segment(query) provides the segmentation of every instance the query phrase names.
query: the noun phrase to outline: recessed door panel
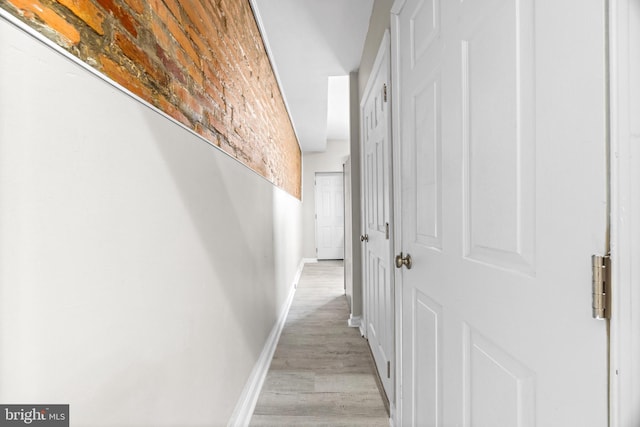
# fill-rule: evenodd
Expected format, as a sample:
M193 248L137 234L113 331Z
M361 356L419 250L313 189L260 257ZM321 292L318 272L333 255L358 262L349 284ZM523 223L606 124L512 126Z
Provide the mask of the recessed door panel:
M442 214L441 205L441 152L439 86L439 75L432 80L429 80L425 87L419 90L414 97L413 104L413 112L415 119L415 132L413 137L415 142L415 164L416 214L415 241L426 246L441 249L441 237Z
M414 315L413 319L414 343L412 362L415 374L412 380L415 381L413 400L414 415L413 420L409 425L418 425L418 419L421 426L436 427L441 425L441 392L440 371L441 331L442 307L421 292L415 291L413 298Z
M410 21L411 35L411 56L412 66L421 59L434 40L438 36L439 28L439 16L438 12L439 4L439 0L421 0L416 6Z
M467 352L465 360L465 393L467 397L465 411L465 426L500 426L531 427L535 426L535 376L532 371L506 352L466 325L464 329L464 336L465 348Z
M491 13L481 19L461 42L463 89L463 117L465 192L465 207L464 218L466 226L465 248L468 258L531 274L535 274L535 160L533 74L533 10L531 0L503 1Z

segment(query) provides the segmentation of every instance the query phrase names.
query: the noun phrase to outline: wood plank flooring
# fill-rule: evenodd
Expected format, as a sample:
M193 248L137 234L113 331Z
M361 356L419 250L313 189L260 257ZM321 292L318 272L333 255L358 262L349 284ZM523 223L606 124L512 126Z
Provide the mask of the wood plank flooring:
M376 381L374 367L366 340L361 337L358 329L347 327L348 308L343 286L343 263L339 261L322 261L305 265L290 311L250 424L255 427L276 426L350 426L385 427L389 426L388 416Z

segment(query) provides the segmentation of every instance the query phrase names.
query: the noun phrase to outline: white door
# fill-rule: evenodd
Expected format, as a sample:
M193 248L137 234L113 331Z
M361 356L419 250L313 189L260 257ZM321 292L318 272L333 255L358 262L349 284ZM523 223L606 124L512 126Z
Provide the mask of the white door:
M605 2L594 0L402 0L394 4L393 17L400 101L397 106L398 140L400 207L402 233L397 248L412 257L413 267L397 269L396 283L402 294L401 425L487 427L602 427L607 425L607 323L591 319L591 255L606 251L607 209L606 152Z
M394 348L395 344L394 331L394 301L391 235L391 191L390 102L389 95L390 49L389 35L385 34L361 103L364 185L363 197L365 242L364 243L364 274L365 316L367 336L381 380L388 398L392 403L394 396Z
M343 172L337 172L335 173L316 173L315 180L316 235L317 253L317 259L343 259L344 255L344 207Z

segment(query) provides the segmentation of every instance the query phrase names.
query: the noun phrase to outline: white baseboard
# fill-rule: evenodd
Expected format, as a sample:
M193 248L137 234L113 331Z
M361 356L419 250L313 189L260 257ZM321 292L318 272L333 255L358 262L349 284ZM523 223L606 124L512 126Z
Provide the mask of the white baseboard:
M359 328L361 324L361 316L356 316L350 315L350 317L348 320L348 326L351 327L355 327Z
M303 263L317 263L318 261L318 259L316 258L303 258Z
M293 289L297 288L305 263L305 259L301 259L299 263L297 271L293 281ZM291 301L288 301L288 302L289 307L293 298L291 295ZM287 314L289 309L287 306ZM286 319L286 314L285 316L285 321Z
M395 427L396 411L395 405L394 405L392 401L390 404L390 410L389 427Z
M265 379L287 317L304 264L304 259L299 264L299 265L287 298L276 323L273 327L260 355L252 371L227 425L229 427L247 427L250 422Z

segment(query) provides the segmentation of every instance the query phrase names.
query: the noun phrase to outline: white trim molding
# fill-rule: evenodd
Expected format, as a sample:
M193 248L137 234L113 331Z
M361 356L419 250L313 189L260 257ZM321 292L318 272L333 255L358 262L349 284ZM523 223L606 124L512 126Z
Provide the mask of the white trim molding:
M261 353L248 379L241 395L237 402L227 426L230 427L247 427L250 422L263 385L267 375L274 354L290 308L295 294L296 287L301 275L305 262L301 260L291 286L289 294L284 304L277 321L273 327L268 337Z
M348 320L348 326L351 327L355 327L359 328L361 326L362 320L361 316L356 316L350 315L350 317Z
M393 254L399 253L402 249L403 224L401 220L402 216L402 146L399 142L403 140L400 124L402 94L400 90L400 48L399 44L401 27L399 16L407 0L397 0L392 4L390 21L391 57L391 87L395 89L391 98L392 130L393 188L393 207L395 220L394 227ZM390 413L390 424L402 427L403 394L403 321L403 277L401 269L394 269L395 332L396 357L395 370L395 398Z
M640 53L637 49L637 42L640 31L640 3L634 0L609 0L609 35L610 121L611 130L610 141L611 252L612 262L612 284L610 336L610 427L640 426L640 411L637 406L640 399L640 309L640 294L637 283L640 279L640 266L637 261L640 250L640 132Z

